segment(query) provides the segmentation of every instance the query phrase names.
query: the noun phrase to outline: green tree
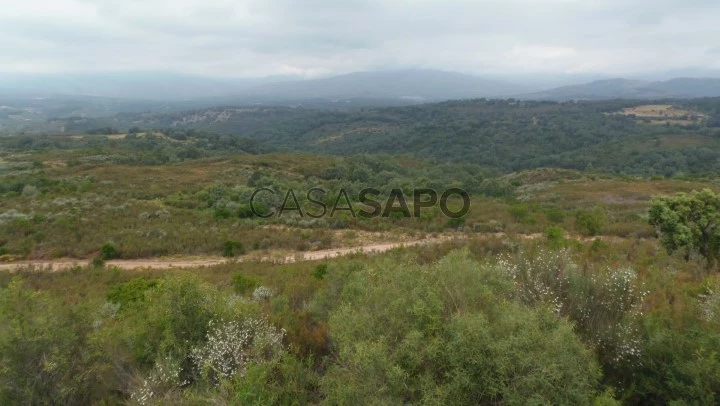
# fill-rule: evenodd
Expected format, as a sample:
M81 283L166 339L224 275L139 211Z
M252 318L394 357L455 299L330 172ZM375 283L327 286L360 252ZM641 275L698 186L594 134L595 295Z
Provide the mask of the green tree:
M649 211L649 223L655 227L659 234L662 243L670 255L677 250L684 250L685 259L689 261L691 253L697 252L707 261L706 265L709 270L714 267L720 254L720 196L708 189L700 191L694 191L688 194L682 192L672 196L662 196L653 198Z

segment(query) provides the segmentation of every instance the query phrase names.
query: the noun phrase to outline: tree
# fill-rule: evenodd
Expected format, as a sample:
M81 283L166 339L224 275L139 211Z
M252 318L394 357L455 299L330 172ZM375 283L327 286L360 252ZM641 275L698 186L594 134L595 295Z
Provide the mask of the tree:
M720 255L720 196L708 189L700 191L694 191L688 194L684 193L679 193L673 196L667 196L655 197L651 202L649 213L649 223L655 226L663 245L670 254L678 250L685 250L685 259L689 260L692 252L696 252L706 259L706 265L709 270L714 267Z

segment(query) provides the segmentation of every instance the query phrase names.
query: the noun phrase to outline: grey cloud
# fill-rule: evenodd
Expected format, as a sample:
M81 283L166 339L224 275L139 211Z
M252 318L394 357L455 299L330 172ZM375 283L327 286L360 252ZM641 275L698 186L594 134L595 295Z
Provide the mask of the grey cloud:
M698 66L718 66L715 38L720 37L720 3L713 1L689 0L586 1L574 0L421 0L411 1L395 0L315 0L217 1L210 4L203 0L143 0L109 1L69 0L12 2L0 0L0 36L4 51L0 57L0 71L76 71L163 70L217 76L254 76L278 74L331 74L375 68L429 67L476 73L576 72L620 74L642 71L650 65L659 70Z

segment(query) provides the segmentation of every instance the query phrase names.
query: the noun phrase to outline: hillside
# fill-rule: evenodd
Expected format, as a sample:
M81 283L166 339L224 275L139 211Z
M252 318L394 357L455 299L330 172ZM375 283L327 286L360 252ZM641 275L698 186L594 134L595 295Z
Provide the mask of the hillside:
M530 87L497 80L490 80L471 75L437 70L409 69L405 70L358 72L327 78L310 80L273 83L252 87L237 95L242 98L259 99L264 98L278 100L299 100L321 98L332 99L358 98L363 97L420 100L439 100L507 96L527 91Z
M302 108L252 106L232 108L217 108L162 114L158 113L126 114L100 119L75 118L55 121L54 127L68 133L90 133L112 129L122 132L132 128L160 130L169 134L184 134L190 130L255 140L261 146L275 150L316 152L342 155L379 152L408 154L444 161L475 163L504 172L548 166L582 170L589 168L606 172L643 174L708 173L720 169L720 165L714 157L720 150L718 132L720 99L699 99L676 103L673 118L646 116L625 113L647 103L627 101L569 103L487 100L456 101L412 106L346 111L326 111ZM687 115L696 117L695 121L683 119Z
M706 78L702 79L694 78L678 78L662 81L647 81L616 78L618 79L599 80L584 84L564 86L544 91L520 95L519 98L533 100L597 100L620 99L681 99L707 97L720 97L720 79Z

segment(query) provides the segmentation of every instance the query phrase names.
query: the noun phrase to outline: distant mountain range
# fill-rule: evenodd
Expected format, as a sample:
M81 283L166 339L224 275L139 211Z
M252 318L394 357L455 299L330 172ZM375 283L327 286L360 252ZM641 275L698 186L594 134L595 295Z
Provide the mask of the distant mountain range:
M542 87L517 84L511 82L446 71L419 69L359 72L324 78L302 80L293 76L286 76L249 79L209 78L168 73L127 73L56 75L7 75L0 77L0 95L43 97L55 95L104 97L171 101L188 100L210 102L250 103L326 99L374 99L379 98L430 101L465 98L488 97L503 97L542 89Z
M564 86L544 91L520 95L518 98L533 100L593 100L616 99L679 99L709 97L720 97L720 79L710 78L678 78L662 81L649 81L622 79L599 80L584 84Z
M318 98L331 99L364 98L396 98L421 101L494 97L504 97L529 91L532 87L499 80L493 80L471 75L435 70L412 69L403 70L368 72L359 72L326 78L301 81L291 81L266 84L249 88L235 96L243 98L292 99L298 100Z
M704 97L720 97L720 79L677 78L657 81L629 79L604 79L582 84L567 85L544 90L537 82L531 83L525 77L523 85L496 76L492 79L447 71L420 69L360 72L331 77L306 80L289 80L297 77L271 77L259 79L215 79L195 76L155 73L150 74L130 73L40 76L26 75L0 75L0 132L17 132L31 129L52 119L72 117L86 118L107 117L120 113L155 112L176 112L222 106L270 105L341 110L371 107L411 105L452 99L507 98L562 101L569 100L639 99L682 99ZM569 76L561 80L570 80Z

